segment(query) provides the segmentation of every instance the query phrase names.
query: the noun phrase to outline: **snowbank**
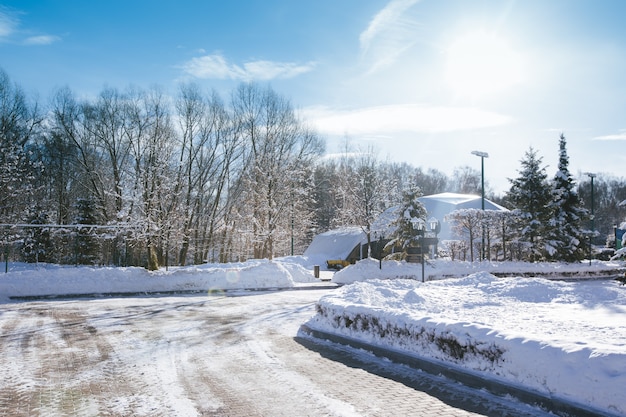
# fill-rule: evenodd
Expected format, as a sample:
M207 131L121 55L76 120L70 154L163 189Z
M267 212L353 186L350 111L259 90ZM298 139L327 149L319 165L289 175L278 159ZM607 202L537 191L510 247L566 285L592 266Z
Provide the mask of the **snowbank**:
M64 266L40 264L35 268L31 265L12 265L9 273L0 275L0 299L6 301L9 297L46 296L74 294L138 293L147 292L204 291L242 289L288 288L299 284L320 282L313 275L313 271L295 262L260 260L253 260L242 263L218 264L205 264L197 266L171 268L167 271L163 270L152 272L136 267L107 267L97 268Z
M372 280L348 285L320 299L315 316L306 324L309 328L341 335L379 346L407 352L423 358L444 362L471 372L618 415L626 414L626 397L622 389L626 386L626 289L613 280L567 282L533 278L498 278L485 271L462 278L454 278L423 283L413 280Z
M587 280L594 277L623 274L623 264L595 261L590 264L546 264L436 261L425 264L426 283L421 283L421 265L385 260L380 270L378 260L367 258L334 274L333 282L346 285L319 300L316 315L305 325L313 329L333 333L451 365L463 370L524 387L613 414L626 415L626 396L622 391L626 384L626 288L613 280ZM313 264L318 260L304 256L295 256L272 260L254 260L242 263L210 264L150 272L140 268L95 268L48 265L11 264L9 274L0 274L0 301L8 301L10 297L45 296L74 294L132 293L287 288L321 282L313 276ZM568 277L569 282L524 277L538 274L552 278ZM499 278L495 275L508 275L516 278Z
M335 273L331 281L338 284L348 284L353 282L374 279L395 279L399 278L416 279L421 279L421 265L397 261L383 261L382 268L379 260L370 258L359 261L355 264L347 267Z
M456 277L463 277L481 271L486 271L498 276L508 275L517 276L538 276L557 279L587 279L597 277L606 277L622 275L624 271L624 264L620 262L608 262L596 261L581 263L556 263L498 262L485 261L481 262L467 262L439 259L427 261L424 266L425 281L436 279ZM345 284L372 279L385 279L408 278L421 280L421 264L409 263L402 261L383 261L380 269L379 261L374 259L365 259L343 269L334 275L333 282L340 284Z

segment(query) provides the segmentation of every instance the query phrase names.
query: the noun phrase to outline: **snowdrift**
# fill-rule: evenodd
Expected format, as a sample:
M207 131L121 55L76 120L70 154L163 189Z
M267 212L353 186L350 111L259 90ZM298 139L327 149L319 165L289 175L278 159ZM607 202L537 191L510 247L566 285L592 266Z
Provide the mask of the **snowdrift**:
M612 414L626 414L626 397L623 392L626 382L626 290L613 280L566 282L535 278L498 278L485 272L463 277L423 283L413 280L369 280L348 285L320 299L315 316L305 324L308 328L355 339L370 344L412 354L418 357L454 366L486 378L491 378Z
M163 270L151 272L139 267L106 267L98 268L63 266L41 264L33 269L33 265L13 266L14 271L6 274L0 274L0 299L6 300L12 297L22 297L89 294L173 292L182 291L217 291L235 289L256 289L289 288L301 284L320 282L313 275L312 271L295 262L260 260L253 260L242 263L218 264L205 264L197 266L171 268L167 271Z

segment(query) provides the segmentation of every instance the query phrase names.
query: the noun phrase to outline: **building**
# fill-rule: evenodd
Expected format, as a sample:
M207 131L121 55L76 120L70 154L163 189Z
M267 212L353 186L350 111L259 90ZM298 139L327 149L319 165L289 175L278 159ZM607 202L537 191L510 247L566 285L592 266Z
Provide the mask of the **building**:
M326 264L329 260L351 262L368 257L367 236L361 227L346 227L325 232L316 236L303 255L320 264ZM439 241L459 239L453 233L450 225L445 219L446 215L456 210L465 209L482 209L482 200L481 196L465 194L442 193L433 195L420 197L418 200L423 204L427 212L427 220L435 219L440 223L441 229L437 236ZM378 257L384 243L389 240L394 230L394 223L397 217L398 207L393 207L384 211L371 226L372 257ZM509 211L507 209L485 198L485 210Z
M438 236L440 240L451 240L458 239L451 230L451 225L445 221L445 216L454 211L464 209L482 209L482 197L469 194L443 193L433 195L420 197L418 200L423 204L428 214L428 218L433 217L439 221L441 225L441 230ZM485 210L507 211L509 210L485 198Z

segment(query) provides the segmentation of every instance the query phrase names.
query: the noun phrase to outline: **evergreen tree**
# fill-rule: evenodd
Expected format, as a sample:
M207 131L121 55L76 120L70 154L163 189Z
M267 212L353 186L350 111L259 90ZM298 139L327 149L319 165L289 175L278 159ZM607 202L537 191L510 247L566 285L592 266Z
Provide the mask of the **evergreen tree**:
M49 262L53 262L53 247L49 228L43 226L48 224L48 215L38 205L32 212L29 218L29 224L35 226L27 229L22 250L25 261L30 263Z
M594 179L593 195L594 197L594 218L593 226L596 233L593 237L593 243L596 245L601 245L605 243L608 237L614 243L614 233L613 226L626 217L626 205L618 204L626 199L626 180L623 178L614 177L604 173L598 172ZM589 209L591 209L592 192L591 187L591 180L587 175L584 174L579 180L578 193L585 206Z
M537 156L537 151L531 147L526 153L521 162L522 167L519 171L519 177L515 179L509 179L511 187L506 196L507 200L514 208L514 212L519 220L518 224L519 236L520 241L524 242L528 245L530 261L536 261L541 260L544 251L543 240L544 229L548 223L550 216L551 189L548 181L545 167L542 167L542 158Z
M0 67L0 221L4 223L11 223L23 221L28 215L28 209L32 206L32 202L37 186L36 177L40 172L40 168L31 158L31 149L32 141L39 131L41 120L36 104L31 105L22 90L17 84L13 84L6 73Z
M99 245L97 237L92 228L86 227L79 227L76 235L75 244L76 264L89 265L97 264L99 251ZM98 224L95 205L93 201L89 199L79 199L76 204L77 216L74 222L79 225L93 225Z
M397 213L398 217L394 223L396 229L390 241L385 248L395 247L405 253L409 247L416 247L419 238L419 234L414 224L418 222L424 222L425 226L427 212L423 204L417 199L423 195L419 186L411 186L407 191L403 192L403 201Z
M588 252L588 241L589 231L582 229L589 216L588 211L584 208L576 190L575 183L568 169L569 161L566 148L566 139L562 133L559 142L559 161L558 170L553 180L552 200L549 206L551 213L551 217L546 235L545 249L550 260L573 262L582 260Z

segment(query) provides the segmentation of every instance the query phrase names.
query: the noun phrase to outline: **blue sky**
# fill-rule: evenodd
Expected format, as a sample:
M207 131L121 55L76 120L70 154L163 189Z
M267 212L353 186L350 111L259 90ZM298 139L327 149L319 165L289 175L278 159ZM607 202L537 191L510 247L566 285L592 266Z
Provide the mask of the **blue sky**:
M347 139L356 149L377 149L380 160L402 161L451 174L455 167L467 165L480 169L480 159L470 154L474 149L490 153L485 162L485 178L498 193L508 189L508 179L516 176L525 151L531 146L538 150L551 177L557 166L559 133L567 135L571 173L594 172L623 176L626 157L626 1L616 0L421 0L368 1L364 0L162 1L135 0L87 1L0 1L0 65L26 92L46 101L57 87L68 86L82 97L96 96L105 85L124 89L131 85L147 88L155 84L174 96L180 83L192 81L209 90L215 89L225 97L243 80L264 83L288 98L310 124L327 138L328 153L337 152Z

